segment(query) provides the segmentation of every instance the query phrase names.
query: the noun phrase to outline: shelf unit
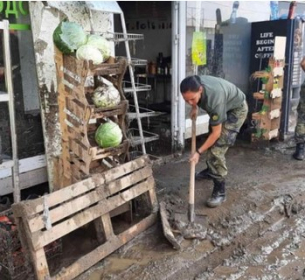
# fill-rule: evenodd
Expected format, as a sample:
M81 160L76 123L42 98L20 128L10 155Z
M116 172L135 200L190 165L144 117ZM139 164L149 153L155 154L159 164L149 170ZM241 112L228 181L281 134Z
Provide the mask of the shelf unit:
M141 40L144 40L144 34L132 34L127 32L124 15L120 8L118 7L109 12L115 14L119 14L120 16L122 31L124 31L120 33L116 32L107 32L100 34L109 40L115 43L119 43L124 42L125 44L126 57L129 71L130 81L124 81L123 89L125 94L131 93L133 97L135 112L130 114L128 112L128 117L132 119L136 119L137 121L139 135L138 136L138 140L134 142L141 146L142 150L142 154L146 154L146 150L145 143L152 141L158 140L159 138L158 134L153 134L153 136L145 137L145 135L153 133L143 131L141 119L151 117L157 115L152 113L148 115L146 112L143 115L140 111L138 100L138 96L137 96L139 92L146 92L151 90L151 86L147 84L135 83L134 68L140 66L147 66L147 60L135 58L132 58L130 54L129 43L130 42ZM108 12L104 10L103 12Z
M279 138L279 132L280 124L282 101L282 93L284 72L284 68L285 64L284 59L276 59L272 57L269 60L268 67L263 71L259 71L255 72L252 76L256 79L261 79L262 83L262 88L259 92L255 92L253 95L254 99L262 101L262 105L261 110L252 114L252 120L255 124L256 132L251 135L252 142L268 141L274 138Z
M3 46L4 68L5 80L7 92L0 92L0 102L7 102L9 111L10 129L12 149L12 155L11 159L2 159L1 142L0 143L0 170L5 169L12 168L13 195L15 204L20 201L20 193L19 170L19 165L18 154L17 141L16 126L15 119L14 96L12 76L12 70L11 59L10 46L9 21L4 20L0 22L0 28L3 33L2 42Z

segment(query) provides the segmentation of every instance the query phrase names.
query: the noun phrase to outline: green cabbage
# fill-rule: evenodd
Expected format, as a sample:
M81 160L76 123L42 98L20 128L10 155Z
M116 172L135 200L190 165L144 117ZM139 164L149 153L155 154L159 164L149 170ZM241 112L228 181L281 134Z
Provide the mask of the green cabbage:
M95 89L92 99L95 106L100 108L104 108L118 105L120 102L120 96L119 92L114 86L102 85Z
M95 133L95 140L100 147L104 148L115 147L119 145L122 141L123 136L120 127L115 123L110 121L99 126Z
M105 57L104 59L103 55L96 47L92 46L85 44L87 45L83 45L78 48L76 54L77 59L86 60L92 60L93 64L96 65L104 62L105 61Z
M99 35L91 34L93 35L88 35L88 39L86 44L89 45L93 46L99 49L103 55L106 61L110 56L111 54L111 46L109 41L103 37Z
M53 39L54 43L56 46L62 53L67 54L73 53L76 50L82 45L86 44L87 40L87 35L79 24L73 22L63 21L62 21L54 31L53 34Z

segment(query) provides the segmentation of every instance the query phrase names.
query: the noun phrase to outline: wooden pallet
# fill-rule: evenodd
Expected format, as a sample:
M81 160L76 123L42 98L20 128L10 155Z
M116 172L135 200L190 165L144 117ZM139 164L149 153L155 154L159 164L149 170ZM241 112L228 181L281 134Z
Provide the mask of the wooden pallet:
M13 211L22 240L22 245L31 256L37 279L64 279L68 280L72 279L92 266L149 227L156 221L158 206L155 190L155 185L150 160L146 155L100 174L95 175L87 179L37 199L29 201L23 201L13 205ZM98 239L105 242L95 249L55 275L50 275L45 253L43 248L52 242L87 224L94 221ZM114 233L110 212L144 194L148 195L151 213L139 222L118 235Z

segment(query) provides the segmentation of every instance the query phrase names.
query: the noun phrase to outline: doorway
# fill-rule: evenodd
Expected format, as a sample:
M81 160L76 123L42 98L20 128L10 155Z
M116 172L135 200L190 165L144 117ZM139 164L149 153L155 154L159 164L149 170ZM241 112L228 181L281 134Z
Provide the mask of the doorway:
M149 116L141 118L144 133L144 137L152 133L158 135L157 139L153 137L145 144L147 153L157 156L163 156L171 154L171 137L172 85L172 2L168 1L117 1L124 14L128 34L143 34L144 40L132 41L129 42L131 57L137 59L146 61L145 65L134 67L134 72L136 88L141 88L148 84L147 90L142 90L137 93L138 101L140 108L140 113ZM119 44L115 50L116 56L125 56L124 46ZM125 93L130 105L131 111L134 103L132 94ZM137 123L136 119L129 119L129 128L137 127ZM121 32L120 28L120 24L116 24L117 20L115 17L114 22L115 32ZM129 76L128 70L124 78L128 82ZM142 147L133 147L136 150Z

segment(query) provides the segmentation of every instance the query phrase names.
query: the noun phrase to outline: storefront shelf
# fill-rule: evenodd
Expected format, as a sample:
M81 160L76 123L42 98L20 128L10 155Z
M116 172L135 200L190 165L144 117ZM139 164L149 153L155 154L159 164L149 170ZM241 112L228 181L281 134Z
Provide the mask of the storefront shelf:
M135 83L135 91L137 92L146 91L150 91L151 89L151 85L148 85L139 83ZM133 88L132 87L131 82L125 81L123 81L123 89L125 93L128 93L133 92Z
M131 64L134 66L146 66L147 64L147 60L143 59L133 58L131 58Z
M109 40L115 42L133 41L138 40L144 40L144 35L142 34L130 34L132 33L127 34L114 32L115 33L109 32L105 33L102 35Z
M130 145L134 147L141 144L142 143L140 135L139 130L134 128L132 128L128 130L128 137L130 140ZM147 142L155 141L159 139L159 135L154 133L148 132L143 130L143 133L144 143L149 143Z
M157 112L146 108L140 107L139 108L140 118L149 117L153 117L161 115L166 113L161 112ZM130 120L138 118L137 117L136 110L134 105L130 105L129 108L130 112L128 113L127 114Z

